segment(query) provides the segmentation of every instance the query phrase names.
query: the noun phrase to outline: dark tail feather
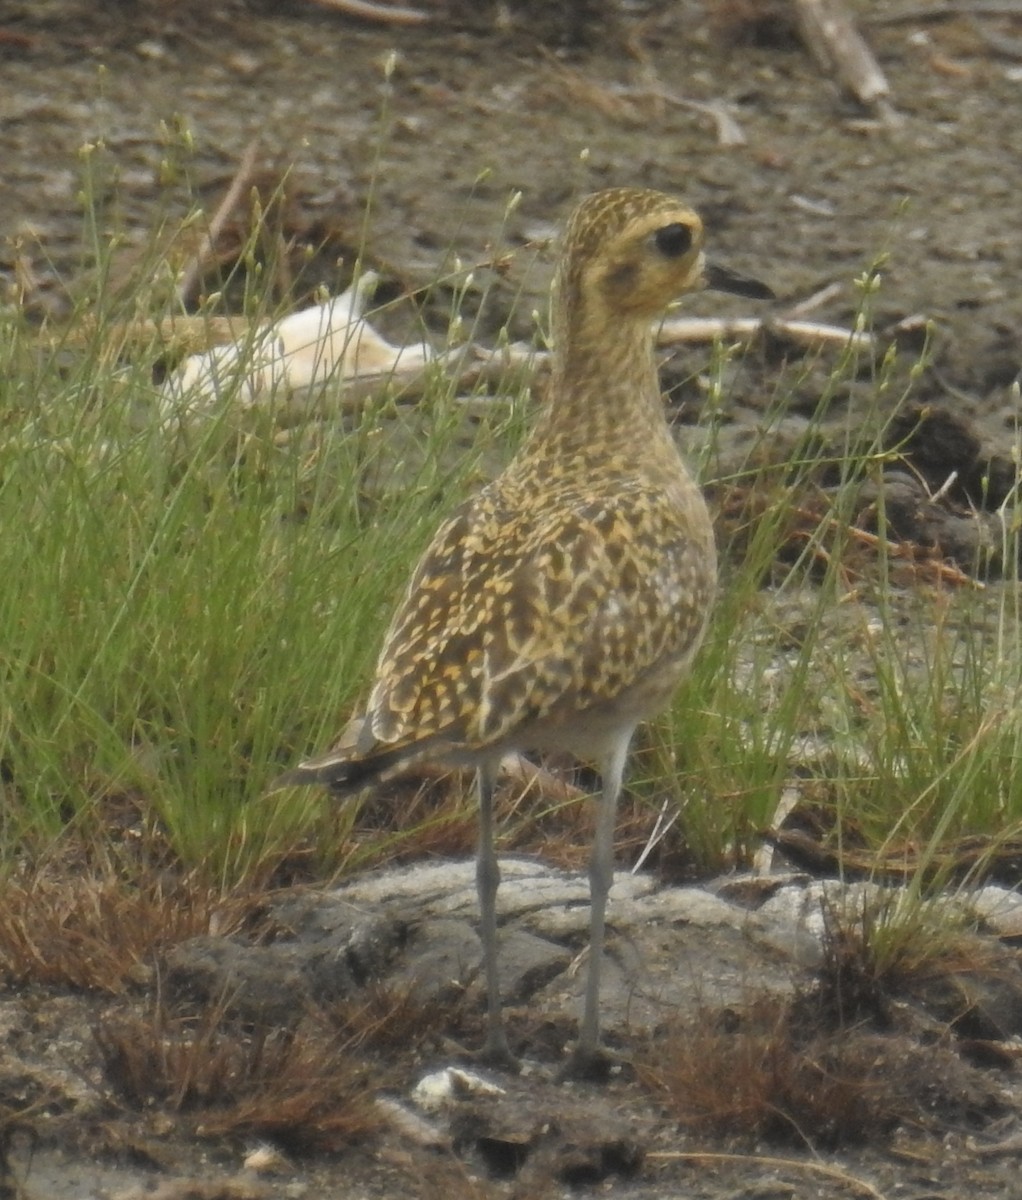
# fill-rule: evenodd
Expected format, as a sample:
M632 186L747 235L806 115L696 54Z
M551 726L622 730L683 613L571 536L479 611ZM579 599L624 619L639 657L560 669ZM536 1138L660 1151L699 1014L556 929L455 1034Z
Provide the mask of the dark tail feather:
M349 757L343 752L327 754L305 762L275 778L266 790L270 793L289 787L308 786L324 786L337 795L350 794L370 785L402 765L420 757L406 745L371 754L363 758Z

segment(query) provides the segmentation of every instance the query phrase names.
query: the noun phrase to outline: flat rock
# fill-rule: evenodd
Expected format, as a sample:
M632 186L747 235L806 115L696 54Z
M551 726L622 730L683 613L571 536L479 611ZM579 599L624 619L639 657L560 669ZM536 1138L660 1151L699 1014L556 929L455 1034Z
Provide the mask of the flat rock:
M310 1001L329 1002L355 995L368 984L381 984L432 1002L474 989L482 1004L481 947L478 935L474 862L424 864L373 873L328 892L301 891L284 897L272 909L274 936L268 944L250 945L243 937L195 938L176 947L167 961L169 994L203 1000L229 996L231 1009L247 1018L279 1023L292 1022ZM622 873L616 877L609 903L602 1000L604 1027L612 1035L652 1031L692 1005L739 1006L764 992L790 992L808 958L796 953L780 929L794 920L795 900L769 899L779 908L776 918L757 911L700 888L660 888L651 877ZM528 859L507 858L500 861L503 880L499 895L501 991L507 1003L529 1005L552 1018L576 1019L584 986L590 914L588 879Z
M474 862L426 864L376 872L327 892L297 891L281 898L272 908L273 940L251 945L244 937L197 937L174 948L165 964L168 993L183 999L220 1001L243 1018L281 1024L293 1022L312 1002L327 1003L355 996L368 985L380 985L431 1003L469 994L470 1004L484 1004ZM743 880L715 887L659 887L651 876L618 874L609 901L601 999L602 1023L611 1040L651 1035L675 1019L704 1010L741 1012L768 996L783 998L809 985L824 956L829 925L860 925L864 912L895 912L902 901L902 888L787 875L775 886ZM498 903L500 986L505 1003L524 1006L558 1026L574 1022L580 1014L588 950L589 892L587 879L525 858L504 858ZM1016 973L995 992L962 972L940 994L924 989L915 999L921 1009L946 1020L955 1007L970 1013L978 1036L1022 1027L1022 987ZM1005 889L989 886L952 901L965 915L1009 936L1022 928L1022 899Z

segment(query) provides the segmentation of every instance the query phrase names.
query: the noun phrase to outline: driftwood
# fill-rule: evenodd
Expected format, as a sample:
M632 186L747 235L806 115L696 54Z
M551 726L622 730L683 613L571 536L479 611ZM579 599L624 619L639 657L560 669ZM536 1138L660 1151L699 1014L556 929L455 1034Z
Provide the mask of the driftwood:
M667 106L681 107L709 118L714 124L719 146L730 147L746 145L747 138L736 117L725 101L703 101L683 96L653 77L638 86L599 82L579 71L564 65L547 51L542 55L550 65L557 83L572 99L590 106L611 120L627 124L646 125L651 119L658 119Z
M929 0L924 4L910 4L900 9L866 16L865 21L872 25L904 24L945 20L963 16L997 16L1022 17L1022 0L943 0Z
M323 381L273 397L274 420L283 429L305 420L311 413L356 411L384 391L407 405L421 397L440 371L450 376L464 406L489 405L491 399L473 394L475 388L505 384L510 376L518 376L522 386L535 386L549 368L550 355L521 342L493 349L471 344L440 353L430 360L334 380L326 387ZM726 341L748 345L764 334L805 347L835 346L871 351L877 347L875 335L842 326L788 319L683 317L663 322L657 334L657 345L662 348ZM113 324L104 330L105 354L113 358L129 355L160 342L171 359L212 347L256 339L270 328L268 321L251 322L243 317L179 316L156 321L148 319ZM95 322L85 320L70 338L81 342L95 335ZM826 290L803 303L808 309L829 298Z
M875 106L885 101L890 92L888 81L869 48L850 18L839 6L838 0L794 0L801 37L823 71L835 73L844 87L864 105Z
M405 371L401 368L378 375L367 375L345 380L338 396L341 407L348 409L360 407L367 399L385 389L406 402L422 395L438 365L452 372L458 390L462 393L484 383L498 383L511 372L520 372L524 380L533 379L549 367L549 354L520 343L491 351L481 347L468 347L464 352L453 350L429 363ZM877 344L874 335L840 326L782 319L736 318L699 318L685 317L663 322L656 337L660 348L686 344L704 344L719 340L749 344L764 333L802 346L813 347L829 345L873 351ZM286 423L307 413L311 395L297 393L282 409L278 404L277 415Z
M312 0L320 6L331 9L366 20L397 25L418 25L430 20L430 14L423 10L384 3L376 3L371 0Z
M213 215L196 252L182 271L177 287L178 298L183 307L190 301L211 258L215 257L216 248L226 223L239 204L252 180L259 143L257 139L253 139L247 146L239 165L224 196Z
M695 344L723 340L748 343L764 333L804 346L835 345L853 347L859 349L873 349L876 340L872 334L835 325L780 318L678 318L662 323L656 342L660 347L681 344Z
M769 1156L697 1151L671 1151L652 1151L645 1156L646 1162L681 1162L714 1170L721 1164L738 1163L745 1165L755 1163L760 1165L764 1173L775 1176L782 1172L789 1172L798 1176L821 1177L835 1184L842 1192L860 1200L886 1200L883 1194L866 1181L850 1174L843 1169L823 1162Z
M924 843L907 841L878 852L874 849L843 846L829 843L812 833L798 829L769 829L762 832L763 839L780 851L797 867L817 875L839 875L846 880L870 879L877 882L902 883L921 873L925 880L990 881L1016 887L1022 878L1022 839L980 835L951 839L935 853Z

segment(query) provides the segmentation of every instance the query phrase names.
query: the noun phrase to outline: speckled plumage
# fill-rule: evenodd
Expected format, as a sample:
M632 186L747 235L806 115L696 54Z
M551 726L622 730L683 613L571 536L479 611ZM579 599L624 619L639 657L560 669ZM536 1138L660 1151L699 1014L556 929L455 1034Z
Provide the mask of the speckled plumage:
M604 805L593 863L593 960L578 1051L586 1058L596 1053L598 964L612 856L613 815L627 746L636 724L665 706L702 638L715 587L716 559L711 524L704 500L675 445L665 419L653 357L651 322L677 295L711 284L760 296L766 290L704 264L702 225L695 214L665 194L637 189L615 189L591 195L576 208L566 230L554 289L554 366L545 401L530 438L504 472L463 505L439 528L413 575L386 635L364 718L352 725L334 751L302 764L280 783L318 782L345 791L413 761L435 757L478 765L483 829L479 871L491 1023L486 1047L491 1058L510 1060L499 1024L493 899L499 874L492 848L491 798L496 765L505 751L563 748L602 764Z

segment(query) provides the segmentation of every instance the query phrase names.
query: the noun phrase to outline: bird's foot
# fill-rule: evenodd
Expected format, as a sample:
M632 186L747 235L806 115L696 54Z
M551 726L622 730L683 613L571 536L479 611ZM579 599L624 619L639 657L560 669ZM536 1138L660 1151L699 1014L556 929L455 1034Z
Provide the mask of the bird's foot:
M615 1067L622 1065L626 1060L602 1046L593 1047L577 1045L572 1048L567 1059L558 1072L556 1078L557 1082L575 1081L596 1082L606 1082Z
M512 1074L520 1074L522 1063L511 1052L504 1034L501 1030L498 1034L488 1034L485 1042L482 1048L472 1056L476 1061L485 1066Z

